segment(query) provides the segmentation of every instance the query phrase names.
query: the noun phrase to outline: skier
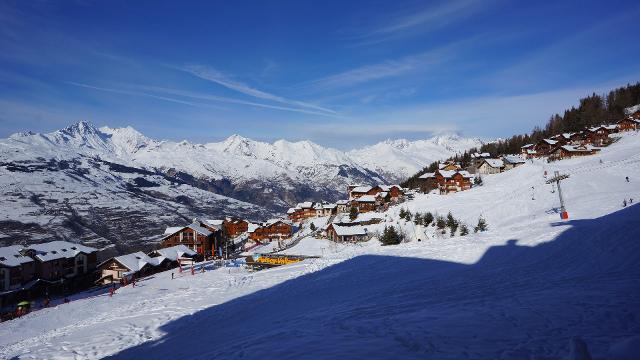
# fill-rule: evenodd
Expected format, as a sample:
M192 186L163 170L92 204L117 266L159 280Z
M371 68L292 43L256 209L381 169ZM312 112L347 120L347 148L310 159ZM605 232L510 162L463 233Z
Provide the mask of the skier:
M625 198L623 201L623 207L626 207L627 206L627 202Z
M627 183L628 181L629 183L629 177L627 176L625 178Z
M115 287L112 287L109 291L109 297L112 297L115 291Z
M171 275L172 281L174 278L174 272L172 272Z
M633 198L630 198L629 201L630 204L633 204Z

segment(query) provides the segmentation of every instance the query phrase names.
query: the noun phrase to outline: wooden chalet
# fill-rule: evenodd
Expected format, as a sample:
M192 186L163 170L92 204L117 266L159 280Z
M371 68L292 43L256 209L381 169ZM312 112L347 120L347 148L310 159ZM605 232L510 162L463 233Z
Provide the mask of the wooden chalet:
M312 218L318 216L317 214L316 203L309 201L305 202L299 203L293 208L288 209L287 213L288 219L295 223L301 222L306 219Z
M361 214L367 212L376 211L378 207L382 204L382 200L380 196L372 195L366 195L358 197L351 202L352 207L356 207Z
M563 145L559 146L550 152L549 157L550 160L560 160L573 157L580 156L584 156L593 155L597 153L601 149L588 145Z
M533 151L534 149L535 153L534 157L538 157L547 156L551 150L552 150L558 145L558 141L550 139L543 139L534 145Z
M171 227L166 229L164 236L161 240L161 247L165 248L179 245L183 245L203 256L211 256L215 255L216 247L222 235L221 231L212 231L199 222L195 222L191 224L183 227Z
M340 242L356 242L365 241L369 239L369 234L367 228L359 225L353 226L343 226L331 223L326 229L326 233L328 238L333 241Z
M226 233L228 237L233 238L245 233L248 231L249 222L245 220L236 218L228 218L223 221L223 226Z
M25 285L36 279L37 276L35 260L28 256L24 255L24 250L22 246L17 245L5 247L0 248L0 307L17 299L14 295L21 291Z
M289 223L282 220L274 219L268 221L265 223L258 226L249 233L249 239L256 241L270 241L287 239L292 237L293 231L293 226Z
M379 185L379 186L383 192L387 192L391 201L396 201L404 197L404 191L402 187L398 185Z
M588 144L599 147L609 144L609 137L611 130L604 126L599 126L597 127L593 127L585 130L583 143Z
M634 118L630 116L628 116L617 122L617 126L619 130L619 131L623 132L632 131L639 129L640 129L640 120Z
M490 158L484 158L480 164L477 168L477 173L484 174L494 174L499 173L503 171L505 166L503 160Z
M374 196L379 193L383 191L380 187L380 186L375 185L377 186L359 186L355 188L352 189L349 194L349 198L352 200L357 199L363 196L370 195Z
M79 244L63 241L54 241L46 243L32 245L26 248L17 245L0 248L0 307L25 298L30 298L34 296L41 296L49 291L56 292L62 290L64 285L65 290L85 288L93 284L97 258L97 249Z
M470 173L466 171L459 170L457 171L439 171L435 172L434 176L438 184L440 194L447 194L467 190L472 187L472 181L473 177Z
M54 241L45 243L32 245L23 252L36 261L36 271L40 279L54 281L64 279L69 279L91 274L95 271L97 263L97 249L79 244L63 241Z

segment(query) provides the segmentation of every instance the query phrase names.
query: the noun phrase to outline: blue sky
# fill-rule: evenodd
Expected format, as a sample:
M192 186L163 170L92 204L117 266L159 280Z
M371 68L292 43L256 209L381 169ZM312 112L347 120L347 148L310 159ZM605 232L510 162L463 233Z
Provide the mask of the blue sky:
M502 137L531 130L536 125L542 125L550 115L577 103L579 97L640 80L640 3L636 1L515 1L491 0L409 1L142 1L0 1L0 138L21 130L51 131L83 119L100 126L132 126L153 138L214 142L236 133L262 141L310 139L324 145L346 149L390 138L417 139L448 131L487 138Z

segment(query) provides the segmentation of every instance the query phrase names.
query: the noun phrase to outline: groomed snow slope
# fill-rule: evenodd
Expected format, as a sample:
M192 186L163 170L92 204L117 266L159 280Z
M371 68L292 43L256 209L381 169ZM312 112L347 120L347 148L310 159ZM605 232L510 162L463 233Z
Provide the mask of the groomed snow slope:
M462 237L434 236L432 229L414 235L412 224L397 222L412 237L424 240L382 248L376 240L361 245L335 245L323 240L304 239L288 253L320 253L323 258L255 273L239 269L223 269L173 279L165 272L120 290L113 298L99 296L36 312L14 321L0 324L0 358L98 358L110 355L122 359L154 358L167 359L301 358L560 359L568 357L570 338L580 337L587 343L594 359L640 359L633 345L638 343L640 323L640 207L635 204L622 209L622 199L640 199L640 136L632 133L596 156L550 164L535 162L502 174L484 177L485 186L451 196L422 195L403 205L413 211L451 212L472 226L481 212L489 222L489 232ZM557 194L544 184L543 171L556 169L572 176L562 184L572 220L561 222L555 209L558 205ZM390 223L396 223L398 207L385 214Z

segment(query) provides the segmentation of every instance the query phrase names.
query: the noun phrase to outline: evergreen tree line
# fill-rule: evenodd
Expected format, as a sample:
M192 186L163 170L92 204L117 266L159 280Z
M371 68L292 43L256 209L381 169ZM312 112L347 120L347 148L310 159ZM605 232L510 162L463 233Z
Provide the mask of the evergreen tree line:
M556 114L551 116L543 128L537 126L528 134L515 135L509 138L482 145L479 149L471 149L448 159L461 163L462 168L466 168L471 162L471 154L475 152L488 152L494 157L509 154L519 154L522 146L532 143L536 143L542 139L567 132L578 132L590 127L617 122L625 116L624 109L635 105L640 104L640 82L615 89L604 95L598 95L594 93L587 97L580 99L578 107L572 107L564 111L563 115ZM415 188L419 186L419 177L425 173L435 171L438 167L438 162L434 162L421 170L401 184L405 187Z

